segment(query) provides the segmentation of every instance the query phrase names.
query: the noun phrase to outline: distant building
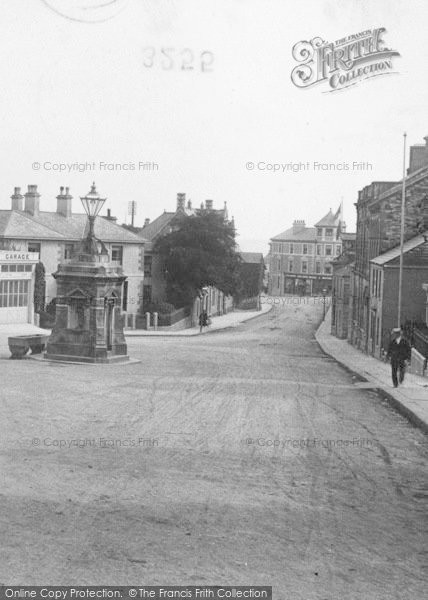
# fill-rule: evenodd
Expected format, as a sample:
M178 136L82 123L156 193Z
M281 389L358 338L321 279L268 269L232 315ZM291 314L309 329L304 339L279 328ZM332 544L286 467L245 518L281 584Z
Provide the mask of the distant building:
M213 200L207 200L197 208L193 207L190 200L186 201L186 193L177 193L176 211L172 212L165 211L153 221L146 219L143 227L139 232L145 242L143 300L146 305L151 302L158 303L166 301L166 292L167 270L160 257L154 250L155 243L161 237L170 233L179 227L183 218L195 216L204 210L212 211L222 216L225 221L229 221L227 206L225 201L223 209L214 209ZM204 291L203 296L195 309L196 318L199 310L204 309L212 315L222 314L232 308L232 299L225 296L221 291L216 288L209 286ZM233 224L233 217L231 222Z
M348 334L349 310L350 302L350 281L355 258L355 247L356 233L344 233L341 235L342 243L342 254L333 261L332 295L331 302L331 330L332 334L342 339L346 339Z
M52 275L57 269L59 263L70 260L74 249L87 234L88 219L86 213L72 213L72 197L69 192L69 188L61 188L57 200L57 210L54 212L40 211L40 195L36 185L29 185L26 193L22 196L20 187L15 187L10 210L0 210L0 246L3 250L0 257L0 323L33 322L34 264L39 261L43 263L46 273L46 303L56 298L56 282ZM126 314L127 325L132 326L142 297L143 281L144 240L116 224L114 218L108 215L106 218L98 217L95 222L95 234L107 247L111 260L121 266L128 279L124 282L122 311Z
M294 221L293 226L270 240L269 264L269 281L268 294L275 296L286 294L307 295L321 295L324 289L329 293L332 287L332 261L342 253L342 235L346 230L346 226L343 220L343 209L342 204L334 214L331 210L313 227L306 227L305 222L300 220Z
M238 308L260 308L260 301L259 296L263 288L263 284L265 267L262 253L246 252L239 252L241 260L239 271L240 281L241 279L239 298Z

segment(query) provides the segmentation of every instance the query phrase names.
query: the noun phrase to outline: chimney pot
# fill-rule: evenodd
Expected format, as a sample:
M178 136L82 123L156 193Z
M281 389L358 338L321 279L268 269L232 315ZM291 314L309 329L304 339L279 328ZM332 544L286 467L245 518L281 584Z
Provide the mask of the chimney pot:
M205 201L205 206L207 210L212 210L213 208L213 200L209 199Z
M60 188L60 194L62 195L63 194L64 188L62 185Z
M145 226L149 225L150 221L150 218L145 218L144 225Z
M66 187L65 190L66 195L70 194L69 193L69 187Z

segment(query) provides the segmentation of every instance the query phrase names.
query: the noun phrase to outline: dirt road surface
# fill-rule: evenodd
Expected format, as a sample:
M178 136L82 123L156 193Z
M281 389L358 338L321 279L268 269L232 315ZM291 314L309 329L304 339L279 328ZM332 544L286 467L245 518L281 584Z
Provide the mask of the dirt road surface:
M305 600L419 600L426 596L428 570L427 529L427 445L425 436L393 411L379 395L321 352L313 336L321 317L322 306L307 305L282 307L233 330L186 338L133 338L128 353L142 362L125 366L86 366L2 360L1 402L0 584L51 585L273 585L274 599Z

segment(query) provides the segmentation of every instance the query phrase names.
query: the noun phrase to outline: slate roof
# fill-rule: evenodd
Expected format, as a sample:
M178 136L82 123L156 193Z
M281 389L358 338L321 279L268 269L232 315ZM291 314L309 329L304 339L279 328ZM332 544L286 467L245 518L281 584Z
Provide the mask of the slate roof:
M317 223L316 222L315 227L330 227L337 226L339 221L338 213L334 214L330 209L328 213Z
M290 228L275 237L271 238L271 240L276 241L301 241L305 242L307 241L316 243L316 229L313 227L306 227L295 233L293 233L293 228Z
M141 231L141 236L149 241L153 241L156 237L172 220L176 213L174 212L165 212L163 213L153 221L143 227Z
M259 264L263 261L263 257L262 253L248 252L239 252L240 256L244 263L255 263Z
M372 259L370 262L377 265L381 266L386 264L399 258L401 251L400 245L399 245ZM412 251L416 249L420 246L424 246L423 250L421 247L422 252L427 252L428 248L428 244L426 243L423 235L418 235L405 242L403 245L403 254L407 254Z
M58 213L41 211L35 216L25 211L7 210L0 210L0 238L12 239L76 241L83 239L87 234L88 220L86 214L74 213L68 218ZM142 237L130 232L114 222L99 216L95 221L95 236L104 242L110 243L133 244L141 244L145 241Z

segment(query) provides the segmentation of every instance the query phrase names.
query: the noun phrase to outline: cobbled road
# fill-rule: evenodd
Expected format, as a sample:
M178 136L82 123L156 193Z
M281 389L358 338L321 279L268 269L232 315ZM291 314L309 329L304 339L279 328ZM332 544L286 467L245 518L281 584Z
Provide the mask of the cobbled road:
M322 306L305 305L280 307L237 328L193 337L129 338L129 355L142 361L124 366L85 366L44 363L29 359L22 361L1 360L1 398L0 583L18 585L273 585L275 600L418 600L426 597L428 569L427 530L427 446L425 436L392 410L376 391L323 353L313 337L321 318Z

